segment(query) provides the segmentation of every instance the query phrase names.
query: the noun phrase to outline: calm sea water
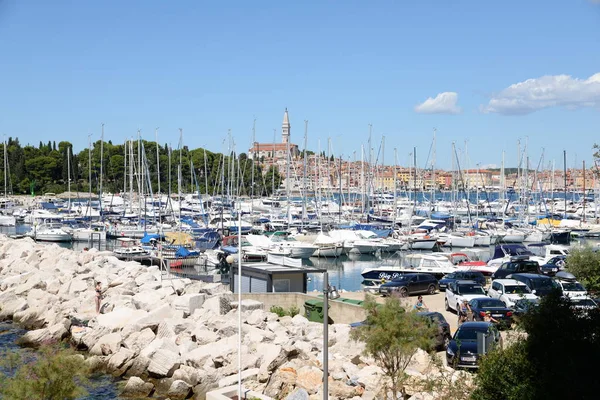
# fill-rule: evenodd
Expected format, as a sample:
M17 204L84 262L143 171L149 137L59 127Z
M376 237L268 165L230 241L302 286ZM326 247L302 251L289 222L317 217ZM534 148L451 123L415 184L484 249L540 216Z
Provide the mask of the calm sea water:
M92 377L93 386L87 389L89 394L79 399L81 400L91 400L114 399L119 399L115 379L110 376L104 375L100 375ZM7 350L13 350L19 352L24 358L28 358L27 355L35 356L34 350L19 347L16 343L16 340L23 335L26 331L17 327L11 323L0 323L0 351Z

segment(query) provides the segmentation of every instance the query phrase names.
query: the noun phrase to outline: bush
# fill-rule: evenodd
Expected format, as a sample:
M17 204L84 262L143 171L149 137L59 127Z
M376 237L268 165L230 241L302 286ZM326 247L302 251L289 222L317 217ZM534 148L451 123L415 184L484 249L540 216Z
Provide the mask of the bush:
M286 311L280 306L273 306L270 308L270 312L277 314L279 317L283 317L286 315Z
M570 272L575 275L578 280L582 283L589 292L594 293L600 292L600 252L593 251L591 247L587 246L582 248L577 248L572 251L566 259L566 269Z
M297 306L293 306L291 307L287 310L280 306L272 306L269 311L276 314L280 317L288 316L293 317L301 312Z
M64 349L53 346L47 346L41 348L33 357L25 358L18 353L11 351L6 351L1 355L3 373L0 377L0 398L8 400L73 400L86 394L85 385L89 385L89 371L82 356L69 349Z

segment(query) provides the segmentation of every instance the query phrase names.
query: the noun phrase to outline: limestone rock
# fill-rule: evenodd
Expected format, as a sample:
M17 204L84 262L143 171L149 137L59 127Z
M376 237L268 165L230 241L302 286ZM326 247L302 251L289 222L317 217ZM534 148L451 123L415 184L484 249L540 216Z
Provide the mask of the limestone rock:
M270 397L275 398L282 398L288 395L294 388L298 376L297 371L293 368L289 367L281 368L273 374L269 382L264 391L264 394Z
M214 296L220 294L227 293L229 292L229 288L228 286L221 283L205 283L200 290L201 293L204 293L210 296Z
M187 398L191 392L192 386L186 382L182 380L174 380L169 389L167 393L168 397L173 400L183 400Z
M113 371L117 371L126 364L129 360L133 358L135 354L134 352L128 349L124 348L120 348L114 355L110 357L108 364L109 370ZM123 372L125 371L120 371Z
M309 394L317 393L321 386L322 385L323 373L321 370L313 366L304 366L297 371L297 375L296 386L306 389Z
M308 392L304 389L302 388L298 388L288 395L285 399L286 400L309 400L309 396Z
M263 310L259 309L255 310L253 310L250 315L246 318L246 323L249 325L258 327L263 330L266 325L266 314Z
M136 354L139 354L141 350L145 348L154 340L156 336L152 330L148 328L146 328L141 331L132 333L129 337L126 338L123 344L126 348L132 351Z
M139 355L131 359L124 365L123 369L126 370L126 375L129 376L139 376L137 377L147 376L147 370L150 363L150 359L144 356Z
M244 311L248 311L259 310L263 309L264 306L262 302L254 300L248 299L243 299L242 302L241 310ZM235 302L231 302L231 306L235 309L239 308L238 303L236 300Z
M168 377L172 375L175 370L179 367L180 363L180 358L178 354L168 350L160 348L153 353L149 358L150 362L148 366L148 372L154 376L161 377Z
M231 309L231 294L220 294L206 299L201 309L212 312L218 315L223 315L228 313Z
M125 397L132 397L136 398L147 397L152 393L154 389L154 385L152 383L148 383L137 377L133 376L127 382L125 386L121 395Z
M145 290L133 296L133 301L135 305L138 309L144 310L149 312L161 306L162 304L161 300L162 298L160 294L155 291L151 290Z
M235 375L228 376L219 380L218 385L220 388L230 386L236 384L238 381L239 375L237 374L233 374ZM250 369L243 371L242 372L242 380L246 380L250 377L258 375L260 369L256 368L252 368L254 369Z
M198 369L185 365L181 365L173 374L172 378L176 380L181 380L187 383L191 386L196 386L200 382L201 378Z
M99 338L97 342L93 346L90 350L90 354L95 355L105 355L116 354L119 350L121 346L122 340L120 333L110 333Z
M216 342L220 337L214 332L205 328L203 325L192 331L192 337L198 345L203 345L208 344Z
M185 317L193 314L195 310L200 309L204 303L206 299L206 294L185 294L176 298L173 303L174 309L183 311Z
M26 347L37 347L44 344L51 342L51 334L47 328L38 329L26 332L18 341L19 344Z
M132 324L149 314L145 311L141 310L135 310L128 308L115 308L114 310L108 313L98 315L96 318L97 325L101 327L105 327L109 329L122 329L127 325Z

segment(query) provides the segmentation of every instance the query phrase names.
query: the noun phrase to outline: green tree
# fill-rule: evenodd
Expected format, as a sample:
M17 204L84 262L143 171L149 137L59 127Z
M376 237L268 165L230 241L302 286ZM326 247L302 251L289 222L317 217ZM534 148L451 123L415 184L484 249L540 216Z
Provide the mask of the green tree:
M47 346L41 348L32 361L22 358L16 353L6 352L2 354L3 365L5 374L0 374L0 396L7 400L70 400L78 398L86 394L85 385L89 385L88 379L90 372L82 357L71 350L61 349L54 346Z
M427 323L425 319L412 312L406 313L398 298L392 297L387 299L383 305L378 305L373 296L367 296L364 306L367 311L367 318L365 324L351 332L351 338L365 343L365 353L373 358L389 379L389 389L392 394L392 399L398 399L398 393L402 392L406 376L404 372L418 348L427 349L432 347L435 327Z
M585 247L573 249L566 259L566 267L569 272L573 273L580 282L583 283L587 290L594 293L600 292L600 252L593 251L591 247L587 246Z
M526 338L504 350L489 354L481 360L480 369L476 379L477 387L472 396L473 400L552 399L596 399L600 390L600 383L595 369L591 368L590 361L600 358L600 313L599 309L587 310L574 309L568 298L563 298L558 290L543 298L539 307L529 312L521 318L521 325L527 334Z

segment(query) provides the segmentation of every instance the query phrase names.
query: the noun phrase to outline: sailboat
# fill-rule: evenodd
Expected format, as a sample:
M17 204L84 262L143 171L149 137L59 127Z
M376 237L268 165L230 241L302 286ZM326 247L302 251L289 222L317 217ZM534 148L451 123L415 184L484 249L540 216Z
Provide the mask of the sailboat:
M5 140L4 143L4 197L0 198L0 212L3 214L0 214L0 226L16 226L16 218L12 215L8 215L9 212L12 213L12 209L14 206L14 202L7 197L7 178L8 174L7 153L7 144Z

